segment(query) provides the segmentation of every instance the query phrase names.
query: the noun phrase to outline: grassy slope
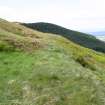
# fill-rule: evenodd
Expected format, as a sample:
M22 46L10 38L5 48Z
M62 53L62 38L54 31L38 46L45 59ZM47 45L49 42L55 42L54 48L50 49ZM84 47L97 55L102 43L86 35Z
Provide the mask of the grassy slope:
M18 24L12 23L9 22L2 19L0 19L0 50L4 50L2 49L8 50L12 49L13 51L13 49L20 50L18 49L23 50L32 50L37 48L41 46L41 33L37 31L34 31Z
M38 23L34 23L22 24L28 27L42 32L49 33L57 34L61 36L65 37L70 40L72 40L72 41L85 47L93 49L100 52L105 52L105 43L97 39L93 36L88 34L83 33L71 30L65 28L54 24L49 23L45 23L42 22Z
M8 32L5 28L5 27L0 30L0 42L1 40L0 46L4 42L8 44L5 44L5 49L3 45L1 52L0 50L0 94L2 94L0 97L0 104L11 105L17 104L18 105L105 105L105 85L104 87L105 79L105 55L82 47L71 42L66 39L62 38L62 37L50 34L46 34L31 30L34 35L31 36L27 35L22 35L20 31L19 31L17 35L12 29ZM11 40L17 42L18 38L18 37L24 42L24 38L34 39L38 41L38 45L44 44L43 45L43 47L38 47L40 48L36 50L34 46L29 46L29 48L34 48L35 50L31 51L31 52L25 47L22 46L22 49L26 49L21 51L20 47L18 47L8 42L8 40L3 40L9 37L7 36L11 37ZM13 50L10 50L11 47L7 47L13 45ZM30 30L26 28L25 28L25 30ZM27 45L27 43L24 43L24 45ZM16 40L12 40L14 39L15 36ZM14 50L15 47L16 50ZM23 26L18 26L21 27Z

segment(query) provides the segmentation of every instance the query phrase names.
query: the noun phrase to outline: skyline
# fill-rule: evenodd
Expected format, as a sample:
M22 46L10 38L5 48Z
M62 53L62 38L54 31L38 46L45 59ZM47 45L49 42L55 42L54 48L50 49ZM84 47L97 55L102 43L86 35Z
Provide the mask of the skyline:
M75 30L85 32L103 31L105 28L105 0L51 0L30 0L4 0L0 2L0 17L9 21L26 22L47 22L52 23L63 26L64 27Z

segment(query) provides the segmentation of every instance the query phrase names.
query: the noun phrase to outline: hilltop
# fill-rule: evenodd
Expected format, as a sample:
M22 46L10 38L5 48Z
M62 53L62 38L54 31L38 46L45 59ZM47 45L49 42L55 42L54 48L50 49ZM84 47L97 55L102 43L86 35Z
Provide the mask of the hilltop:
M6 51L11 50L33 50L35 48L39 48L37 47L41 46L40 41L41 40L40 36L37 36L36 34L37 32L37 34L41 32L36 31L36 32L23 26L20 25L16 23L12 23L2 19L0 19L0 48L1 52L3 50L8 50Z
M0 104L3 105L16 105L14 104L21 105L105 105L105 54L97 52L93 50L83 47L63 37L56 34L45 33L30 29L17 23L13 23L2 19L0 19L0 95L1 93L0 100Z
M47 33L51 33L63 36L64 37L82 46L95 50L101 52L105 52L105 42L103 42L100 40L89 34L87 34L80 32L75 31L68 29L65 28L54 24L48 23L40 22L38 23L26 23L22 24L30 28L43 32Z

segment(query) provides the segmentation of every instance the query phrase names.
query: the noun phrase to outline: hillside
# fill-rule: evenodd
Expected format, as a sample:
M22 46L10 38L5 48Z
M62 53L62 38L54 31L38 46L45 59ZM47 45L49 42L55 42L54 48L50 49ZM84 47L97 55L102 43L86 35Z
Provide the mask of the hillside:
M0 100L0 104L3 105L105 105L105 54L96 52L96 51L86 48L76 44L69 40L55 34L44 33L29 29L16 23L11 23L0 18L0 95L1 93Z
M97 51L101 52L105 52L105 43L97 39L93 36L88 34L83 33L71 30L65 28L54 24L49 23L45 23L42 22L38 23L30 23L24 24L26 23L22 24L28 27L42 32L49 33L57 34L65 37L72 41L85 47L90 48Z

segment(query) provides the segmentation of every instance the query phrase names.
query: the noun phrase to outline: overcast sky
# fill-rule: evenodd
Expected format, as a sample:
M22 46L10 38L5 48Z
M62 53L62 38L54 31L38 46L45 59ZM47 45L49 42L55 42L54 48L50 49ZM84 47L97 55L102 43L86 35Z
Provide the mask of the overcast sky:
M63 26L67 28L81 31L86 32L91 32L105 30L105 0L0 0L0 18L2 18L6 19L10 21L30 22L48 22L57 24Z

